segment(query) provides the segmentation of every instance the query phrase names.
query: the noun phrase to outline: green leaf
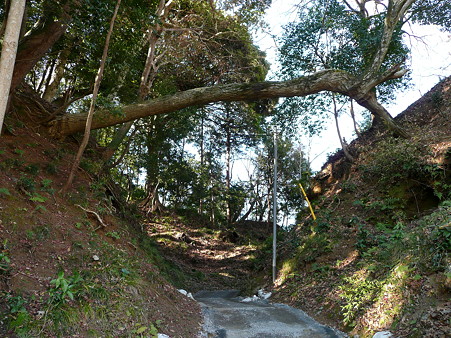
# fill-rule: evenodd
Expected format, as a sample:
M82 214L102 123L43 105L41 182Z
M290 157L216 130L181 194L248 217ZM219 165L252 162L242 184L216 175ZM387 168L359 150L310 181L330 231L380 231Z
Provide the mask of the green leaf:
M11 196L11 195L8 189L6 188L0 188L0 194L7 195L7 196Z
M67 292L68 290L68 285L67 280L63 279L61 282L61 288L63 292Z
M40 195L35 193L31 198L30 196L30 201L43 203L46 202L46 198Z
M137 332L135 333L140 334L144 332L149 328L145 326L141 326L140 328L135 331Z

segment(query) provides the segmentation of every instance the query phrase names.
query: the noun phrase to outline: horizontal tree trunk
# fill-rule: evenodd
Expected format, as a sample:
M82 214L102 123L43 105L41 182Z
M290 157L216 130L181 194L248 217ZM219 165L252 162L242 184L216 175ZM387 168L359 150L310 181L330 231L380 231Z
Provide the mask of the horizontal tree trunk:
M124 106L121 114L113 114L108 111L99 111L94 114L92 129L97 129L115 125L149 116L174 112L187 107L222 101L250 101L262 99L285 97L304 96L324 91L329 91L343 94L353 98L383 120L387 122L387 126L397 125L385 109L381 110L380 104L375 104L372 99L368 102L368 96L358 91L360 81L355 77L344 71L330 69L321 71L311 75L292 80L280 82L268 82L220 85L209 87L202 87L176 93L141 103ZM67 114L49 122L49 128L50 134L56 137L61 137L79 132L84 130L87 113Z

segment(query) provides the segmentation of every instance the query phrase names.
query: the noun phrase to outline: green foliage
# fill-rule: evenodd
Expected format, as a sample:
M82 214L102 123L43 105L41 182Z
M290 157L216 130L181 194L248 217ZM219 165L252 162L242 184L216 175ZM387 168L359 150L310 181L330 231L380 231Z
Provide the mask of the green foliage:
M34 178L30 178L29 176L23 175L22 174L16 184L16 187L21 190L22 189L30 193L34 192L36 188L36 184Z
M312 233L311 235L301 240L301 242L295 253L295 257L297 264L301 266L307 263L315 262L316 258L327 252L331 252L332 248L332 243L326 234Z
M45 171L49 174L53 174L51 175L57 174L58 171L57 168L56 164L55 164L51 162L50 162L45 165Z
M11 196L11 194L7 188L0 188L0 196L3 195L7 196Z
M47 199L46 198L42 196L37 193L33 193L29 198L30 201L43 203L46 202Z
M415 1L412 7L412 21L425 25L439 25L443 31L451 32L451 4L449 1L435 0L424 0L422 1Z
M81 168L91 174L95 174L98 172L100 172L100 167L101 163L99 161L95 161L87 158L82 158L82 159L80 162L80 168Z
M9 328L20 337L27 337L29 330L29 323L31 322L32 318L27 309L26 310L27 300L20 295L14 296L7 294L6 298L8 309L8 313L6 317Z
M47 191L54 191L51 189L51 185L53 181L50 179L42 179L41 184L42 190Z
M340 297L343 299L344 303L341 308L343 317L343 321L345 325L352 327L356 326L355 320L367 306L376 300L381 290L383 283L380 281L356 274L355 276L351 276L343 278L343 283L339 288L341 292Z
M50 229L48 225L40 225L30 230L27 231L27 235L28 239L33 240L40 241L48 239L50 235Z
M421 262L427 267L437 270L444 270L447 266L446 262L451 250L451 200L447 200L442 203L438 209L431 214L424 217L417 221L422 230L422 235L421 246L427 254L422 256Z
M45 206L41 205L39 205L33 210L35 211L42 212L46 212L48 211L46 207L45 209Z
M158 330L156 326L152 324L148 325L143 325L139 323L135 323L135 328L130 332L133 334L137 335L137 337L148 337L157 338L158 336Z
M7 253L5 252L0 252L0 275L9 273L10 268L10 259Z
M426 163L424 149L417 144L400 138L386 138L380 141L373 153L376 154L376 158L372 158L371 162L360 167L365 180L375 181L382 184L393 184L411 178L417 178L428 173L427 161Z
M379 190L387 189L390 196L385 201L386 208L395 209L403 206L403 201L407 201L407 195L411 195L415 185L422 185L417 190L421 188L420 193L425 193L429 190L435 194L440 200L447 200L451 195L451 186L448 181L447 174L442 167L434 163L430 163L428 159L431 155L429 150L419 144L402 139L390 138L386 138L380 141L372 152L373 155L367 159L367 164L360 165L359 169L362 174L362 178L366 181L376 183ZM398 204L395 199L400 199Z
M64 271L60 271L57 276L57 278L50 281L50 283L52 286L48 292L50 297L48 302L54 306L59 306L67 302L67 298L73 301L80 291L80 285L83 280L78 272L76 272L67 278L64 277Z
M30 174L34 176L35 176L39 173L40 167L39 169L39 164L30 164L25 167L25 171Z
M107 232L105 235L114 239L120 239L121 237L119 233L115 231L109 231L111 232Z
M322 69L339 69L358 76L367 71L378 51L380 44L386 13L382 12L376 15L369 15L362 11L350 11L343 1L335 0L319 0L313 2L307 0L299 2L297 20L287 25L283 36L280 40L281 46L279 53L279 58L281 65L281 74L283 78L290 79L313 73ZM291 130L292 126L301 125L307 134L314 135L320 133L324 127L325 120L329 118L327 114L333 104L332 96L329 92L305 97L287 99L281 104L277 113L277 117L286 129ZM402 29L398 26L393 35L387 54L380 70L380 73L396 64L404 63L409 50L402 40ZM386 102L394 98L394 92L407 87L409 76L400 79L388 81L377 86L379 100ZM335 99L341 106L347 102L348 98L335 94Z

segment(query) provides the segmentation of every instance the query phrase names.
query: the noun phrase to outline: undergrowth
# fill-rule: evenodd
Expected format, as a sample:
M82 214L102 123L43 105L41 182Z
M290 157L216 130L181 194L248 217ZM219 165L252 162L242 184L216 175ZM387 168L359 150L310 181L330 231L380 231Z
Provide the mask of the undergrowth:
M408 222L398 218L396 224L380 222L375 224L356 216L345 222L342 217L319 212L317 221L306 223L296 229L290 245L294 247L291 258L287 258L283 263L279 279L280 283L288 285L295 289L299 280L303 281L303 288L313 287L326 279L332 288L328 292L340 296L334 306L338 309L338 316L347 330L368 336L376 329L389 328L395 329L403 315L410 311L413 300L411 288L421 286L430 275L437 275L440 281L450 277L448 269L451 249L451 200L445 200L435 211L412 222ZM339 245L333 245L341 235L335 229L356 228L355 247L358 254L351 264L344 267ZM321 257L334 251L335 260L325 263L316 261ZM412 323L412 330L416 327Z
M8 310L6 316L9 329L19 336L68 336L76 333L80 335L105 335L109 336L146 334L153 337L158 333L157 327L161 324L161 320L151 321L146 310L146 298L138 295L146 293L143 289L161 281L157 271L142 274L139 260L129 256L126 252L106 243L101 243L97 249L101 258L80 272L66 273L62 270L52 279L46 292L39 298L9 293L2 295L6 298ZM35 313L31 312L35 308L40 309Z

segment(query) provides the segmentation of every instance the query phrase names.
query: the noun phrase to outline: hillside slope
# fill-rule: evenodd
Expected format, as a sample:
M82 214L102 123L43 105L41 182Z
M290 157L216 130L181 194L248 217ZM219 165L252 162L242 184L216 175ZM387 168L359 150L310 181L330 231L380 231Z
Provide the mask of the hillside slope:
M284 258L277 284L277 299L300 307L318 319L364 337L371 337L374 332L389 329L398 337L443 337L451 335L449 316L451 309L450 295L451 281L451 118L451 78L447 78L396 118L412 135L411 139L395 138L382 129L372 128L350 144L349 150L356 159L354 163L348 162L341 151L331 156L315 179L311 189L318 219L313 221L306 210L297 227L291 231L283 246Z
M178 269L164 260L157 250L157 245L142 230L145 221L129 206L114 204L103 179L93 179L89 173L96 167L95 159L85 159L82 164L83 172L77 177L72 189L66 194L61 194L60 190L65 182L76 150L76 144L57 142L45 138L25 127L20 125L1 136L0 153L0 316L0 336L129 336L150 335L162 332L174 337L195 337L200 327L200 308L196 302L180 294L169 281L177 277Z

